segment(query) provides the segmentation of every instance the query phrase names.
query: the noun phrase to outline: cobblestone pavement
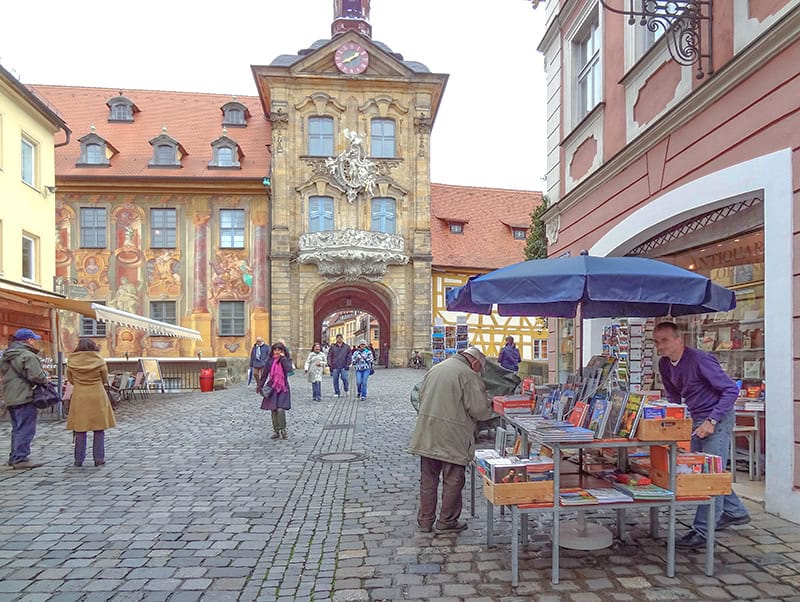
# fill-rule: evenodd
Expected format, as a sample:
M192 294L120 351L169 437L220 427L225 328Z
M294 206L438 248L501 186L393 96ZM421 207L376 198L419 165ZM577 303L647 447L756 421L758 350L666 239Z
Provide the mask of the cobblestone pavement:
M330 379L323 383L324 402L311 402L310 385L299 375L292 377L294 408L288 413L289 441L271 441L269 414L260 410L253 389L240 384L222 392L150 395L148 400L126 401L118 414L119 427L107 433L107 465L73 468L71 437L59 420L42 420L32 455L47 464L26 472L0 468L0 601L209 600L385 600L468 601L565 600L583 602L614 600L800 600L800 527L751 507L753 523L719 533L715 577L703 576L703 554L678 552L676 578L665 577L665 543L648 539L646 515L629 512L631 542L597 552L562 552L562 580L557 586L550 583L550 551L545 520L536 529L532 544L521 555L520 586L510 587L509 516L497 517L498 545L486 549L482 498L466 532L443 536L418 533L415 528L418 464L405 450L415 419L407 392L424 375L417 370L379 370L370 380L370 398L363 402L332 398ZM1 445L8 446L10 425L0 421ZM690 514L680 513L681 532L690 522Z

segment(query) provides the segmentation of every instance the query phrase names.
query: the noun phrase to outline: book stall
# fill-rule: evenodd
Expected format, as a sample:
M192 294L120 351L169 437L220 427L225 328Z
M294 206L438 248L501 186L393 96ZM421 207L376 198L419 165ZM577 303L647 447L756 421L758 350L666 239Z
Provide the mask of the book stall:
M591 550L610 546L613 540L611 532L601 526L585 521L588 508L617 511L617 536L624 540L625 510L649 509L651 535L658 537L658 509L668 510L667 551L667 576L675 576L675 513L678 506L712 505L714 496L731 492L731 474L726 472L720 456L688 452L692 423L683 405L671 404L654 391L626 391L617 387L613 377L616 359L599 356L590 361L580 382L536 387L526 383L521 394L494 397L493 408L504 419L494 448L475 451L474 467L481 480L487 507L487 542L493 542L493 507L510 507L512 523L511 549L513 586L518 582L520 534L524 545L527 540L527 515L535 513L553 513L554 527L551 535L553 548L552 582L559 583L559 548ZM705 573L713 574L714 533L709 529ZM578 510L577 520L570 520L570 511Z

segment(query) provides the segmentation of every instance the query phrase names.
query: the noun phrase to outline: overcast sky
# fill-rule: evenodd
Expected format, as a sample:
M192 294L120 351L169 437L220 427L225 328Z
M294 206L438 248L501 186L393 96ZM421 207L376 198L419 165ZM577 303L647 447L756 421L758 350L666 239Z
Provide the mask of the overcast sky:
M0 63L26 83L257 95L249 65L267 65L279 54L292 54L320 39L329 38L334 0L243 0L219 3L184 0L139 0L135 2L32 0L3 2ZM432 71L451 75L432 135L432 180L441 183L535 190L543 190L545 169L545 83L542 55L535 50L544 32L544 8L533 10L528 0L371 0L373 36L407 59L422 62Z

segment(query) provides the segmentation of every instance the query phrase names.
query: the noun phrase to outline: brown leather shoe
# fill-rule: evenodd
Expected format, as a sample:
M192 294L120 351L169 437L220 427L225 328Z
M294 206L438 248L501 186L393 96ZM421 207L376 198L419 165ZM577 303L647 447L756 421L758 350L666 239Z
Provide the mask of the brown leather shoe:
M12 469L30 469L40 467L44 464L39 462L34 462L30 460L25 460L12 464Z
M435 528L436 534L457 533L467 529L468 525L465 521L457 521L456 523L446 526L436 523Z

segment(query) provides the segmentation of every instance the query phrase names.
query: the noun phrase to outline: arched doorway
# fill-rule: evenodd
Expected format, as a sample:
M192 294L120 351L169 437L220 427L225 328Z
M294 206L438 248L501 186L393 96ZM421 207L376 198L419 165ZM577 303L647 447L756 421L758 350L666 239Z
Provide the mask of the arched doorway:
M391 335L391 301L384 296L380 290L366 285L348 283L329 287L317 296L314 303L313 325L314 323L314 338L319 337L323 327L323 320L328 316L338 311L349 310L359 310L370 314L378 321L380 359L383 353L385 344L389 350L392 346Z

